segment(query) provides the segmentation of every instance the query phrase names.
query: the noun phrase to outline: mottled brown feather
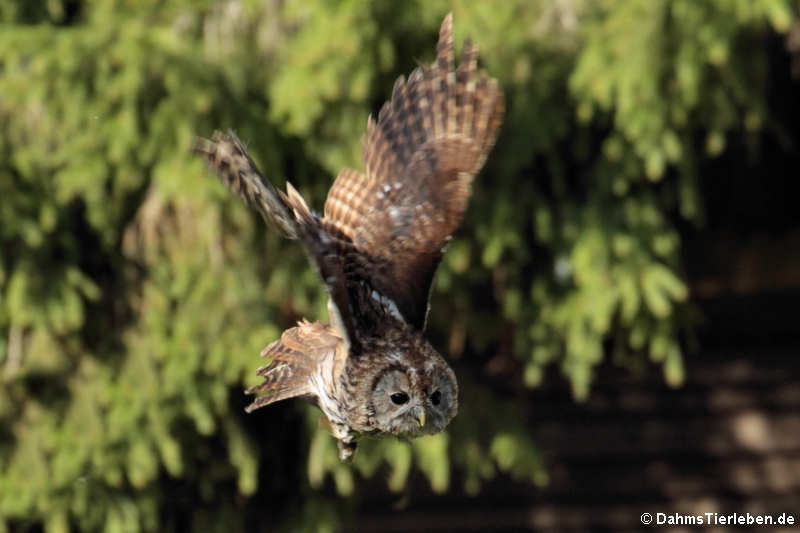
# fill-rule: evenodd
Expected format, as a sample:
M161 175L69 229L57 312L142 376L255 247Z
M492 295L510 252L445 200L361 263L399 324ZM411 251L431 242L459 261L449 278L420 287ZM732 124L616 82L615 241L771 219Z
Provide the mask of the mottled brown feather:
M365 175L349 169L341 171L329 193L324 212L324 221L347 237L360 254L351 256L352 261L369 261L373 268L366 270L366 280L373 288L396 304L405 321L420 329L424 328L429 290L445 244L462 219L471 191L471 183L494 143L503 116L503 96L496 81L477 69L477 47L468 40L465 44L461 64L454 66L452 16L448 15L442 24L435 62L414 71L407 80L400 77L394 85L391 100L380 109L377 121L369 120L364 146Z

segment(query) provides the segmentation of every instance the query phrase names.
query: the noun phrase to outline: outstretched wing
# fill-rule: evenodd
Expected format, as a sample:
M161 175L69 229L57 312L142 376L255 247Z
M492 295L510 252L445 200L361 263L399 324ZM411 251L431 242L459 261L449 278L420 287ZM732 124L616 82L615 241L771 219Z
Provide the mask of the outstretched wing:
M331 327L318 322L312 323L301 321L298 325L285 331L279 340L272 343L261 352L262 357L269 358L271 362L257 371L258 375L263 376L264 382L248 389L247 394L260 394L246 409L248 412L284 399L300 396L315 396L313 377L317 374L324 379L328 375L334 384L341 371L346 352L343 339L335 334ZM325 358L333 358L332 372L328 374L320 371Z
M348 244L329 234L317 216L311 213L304 200L288 182L286 194L277 190L261 173L238 138L231 132L225 134L215 131L211 140L200 139L195 142L194 151L205 159L208 165L228 188L237 194L248 204L258 210L267 223L275 227L283 234L302 243L310 259L322 278L329 293L335 314L332 318L351 347L356 347L357 339L353 314L353 307L347 289L344 270L343 248Z
M395 305L406 322L420 329L424 328L432 279L443 254L443 247L462 219L471 193L471 184L494 143L504 110L502 93L496 80L477 70L477 47L468 40L465 44L460 65L454 66L452 14L448 14L441 27L436 60L432 65L418 68L405 80L401 77L395 83L391 99L381 109L377 120L369 119L364 148L366 175L350 169L343 169L329 192L325 206L323 223L338 230L350 239L360 254L347 259L365 264L345 266L348 271L358 270L379 294Z

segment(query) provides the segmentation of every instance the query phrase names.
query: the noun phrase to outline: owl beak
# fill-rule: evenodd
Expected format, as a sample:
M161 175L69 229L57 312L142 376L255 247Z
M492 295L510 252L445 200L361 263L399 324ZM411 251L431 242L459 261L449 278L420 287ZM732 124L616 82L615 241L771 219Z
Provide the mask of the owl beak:
M420 428L424 427L425 426L426 418L425 410L421 409L417 412L416 417L416 419L418 423Z

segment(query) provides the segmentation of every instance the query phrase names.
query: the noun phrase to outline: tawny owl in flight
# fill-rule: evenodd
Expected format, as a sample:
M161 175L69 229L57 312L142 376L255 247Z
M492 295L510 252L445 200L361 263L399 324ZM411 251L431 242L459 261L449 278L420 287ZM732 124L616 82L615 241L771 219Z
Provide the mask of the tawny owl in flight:
M212 140L199 140L195 148L223 183L261 213L265 220L288 237L300 241L327 288L331 324L300 322L261 352L270 362L258 370L265 382L246 391L260 396L246 409L250 411L283 399L300 396L312 399L325 414L338 441L342 461L352 457L358 436L391 434L407 438L440 432L456 414L458 405L456 377L448 364L424 337L430 287L445 246L463 217L471 191L472 181L493 145L503 114L503 96L496 80L477 70L477 47L467 40L458 68L454 64L452 17L449 13L441 27L435 63L415 69L406 81L402 76L395 83L390 102L384 104L376 120L368 119L363 156L366 173L343 168L329 191L322 216L314 213L290 183L283 194L264 178L235 135L215 132Z

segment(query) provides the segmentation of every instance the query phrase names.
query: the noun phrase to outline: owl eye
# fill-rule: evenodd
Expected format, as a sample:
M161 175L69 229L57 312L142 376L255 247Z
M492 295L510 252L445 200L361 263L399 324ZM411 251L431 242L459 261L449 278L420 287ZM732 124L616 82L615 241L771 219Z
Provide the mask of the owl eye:
M438 406L440 404L441 400L441 392L437 389L431 396L431 401L433 405Z
M390 395L390 399L394 404L399 405L405 404L409 399L407 394L403 392L397 392L399 393L394 393Z

